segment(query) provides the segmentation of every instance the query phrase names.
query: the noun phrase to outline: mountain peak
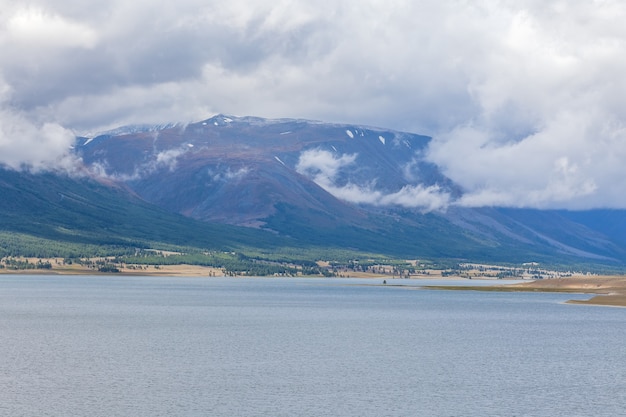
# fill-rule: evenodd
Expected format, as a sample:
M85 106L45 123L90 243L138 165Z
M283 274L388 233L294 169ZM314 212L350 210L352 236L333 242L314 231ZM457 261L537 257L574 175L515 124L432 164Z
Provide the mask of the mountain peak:
M537 212L526 215L516 211L465 209L446 210L462 195L462 190L423 156L431 138L410 133L348 124L327 123L298 119L277 119L219 114L203 121L189 124L136 125L109 131L106 140L88 139L75 149L85 162L114 181L122 182L141 198L160 207L198 220L264 228L290 235L334 234L333 230L356 228L370 232L400 229L405 240L413 233L438 247L438 233L447 236L445 245L482 248L486 245L494 250L507 241L509 245L548 246L561 253L595 259L621 257L622 250L609 239L602 240L588 230L562 216ZM558 233L545 229L549 222L560 224ZM543 215L551 218L550 222L541 220ZM531 221L536 221L531 227L523 227ZM459 242L448 241L451 235ZM398 245L414 245L401 241ZM586 242L587 237L597 243Z

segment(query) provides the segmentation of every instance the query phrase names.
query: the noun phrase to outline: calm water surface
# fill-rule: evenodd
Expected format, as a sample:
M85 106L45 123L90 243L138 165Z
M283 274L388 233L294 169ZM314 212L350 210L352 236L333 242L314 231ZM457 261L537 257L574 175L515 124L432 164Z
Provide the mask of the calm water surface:
M329 279L271 279L14 276L0 276L0 416L537 416L623 416L626 409L626 309L561 304L567 299L588 297L568 295L419 290L371 285L371 280Z

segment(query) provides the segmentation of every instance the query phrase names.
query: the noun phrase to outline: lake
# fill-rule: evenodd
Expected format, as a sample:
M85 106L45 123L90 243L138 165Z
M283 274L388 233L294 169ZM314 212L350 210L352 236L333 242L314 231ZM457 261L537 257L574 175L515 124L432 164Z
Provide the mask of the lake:
M32 276L0 275L0 416L372 416L622 416L626 407L626 309L562 304L572 298L587 299L588 295L427 290L378 285L382 280L334 279L112 277L108 276ZM387 279L388 284L418 285L421 281Z

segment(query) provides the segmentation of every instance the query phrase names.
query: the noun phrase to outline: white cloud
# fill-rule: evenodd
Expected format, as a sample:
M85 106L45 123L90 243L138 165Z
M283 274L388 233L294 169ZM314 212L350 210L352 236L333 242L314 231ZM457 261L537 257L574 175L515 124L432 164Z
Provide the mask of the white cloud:
M626 207L626 188L618 179L626 174L622 159L626 154L625 118L626 114L626 80L619 76L626 68L626 63L620 58L626 51L626 31L621 23L626 14L626 7L618 1L523 3L515 7L509 7L507 21L509 25L494 33L495 42L480 56L479 63L468 68L470 93L478 109L466 122L438 133L430 150L430 159L444 168L444 172L464 187L467 193L458 203L471 206L492 205L561 208Z
M169 171L173 171L176 169L179 157L185 153L189 149L171 149L159 152L156 156L155 164L155 168L161 167L165 167L169 169Z
M290 1L266 2L201 0L80 2L74 0L28 1L28 6L7 0L0 0L0 66L6 86L0 89L3 150L14 165L42 159L20 150L21 140L9 133L12 125L30 126L42 145L31 151L68 144L41 130L46 126L60 126L79 131L95 131L123 124L198 120L216 112L273 117L294 117L382 126L435 136L428 156L467 191L460 204L538 207L626 207L626 186L618 180L624 176L626 101L626 24L626 3L616 0L504 1L402 0ZM65 150L48 151L49 155L63 155ZM359 188L343 190L357 196Z
M224 176L227 180L239 180L244 178L244 177L248 175L249 171L248 167L243 167L233 171L229 168L226 172Z
M3 122L0 128L0 165L15 169L27 169L36 171L54 169L73 170L76 159L70 155L69 149L74 140L73 133L56 124L47 123L41 126L34 126L19 116L6 111L0 111L0 116Z
M62 170L70 172L75 171L77 161L75 157L70 154L70 146L74 144L75 137L73 133L56 124L48 123L37 125L32 123L17 112L5 107L0 109L0 166L18 170L25 169L34 171L45 170Z
M118 181L135 181L140 180L154 173L159 170L165 170L173 172L178 168L179 159L187 153L192 151L193 147L185 146L177 148L173 148L165 150L149 155L144 162L137 164L126 172L119 172L110 166L106 159L89 165L89 170L92 175L99 177L112 179ZM156 130L153 134L154 139L158 138L159 133Z
M339 157L335 157L331 152L319 149L304 151L300 156L296 169L299 173L312 176L316 183L329 185L332 184L340 169L351 165L355 163L357 154L345 154Z
M451 200L451 196L437 185L425 187L422 185L405 185L402 189L395 193L385 195L381 197L377 204L385 206L392 205L397 205L408 208L420 208L426 211L433 211L445 209L450 205Z
M241 167L234 170L229 167L225 169L219 166L213 169L209 169L208 172L214 182L219 182L238 181L246 177L250 171L248 167Z
M407 208L418 208L424 211L444 210L450 203L451 199L450 195L438 186L425 187L421 184L413 185L408 184L404 186L397 192L386 194L375 188L375 180L371 180L368 184L360 185L349 182L338 186L335 181L342 170L348 171L356 164L357 154L336 156L328 151L316 149L305 151L301 153L296 169L300 173L309 177L318 185L334 196L345 201L358 204L366 204L378 206L399 206Z
M6 30L9 41L17 43L21 46L52 47L72 47L91 48L96 44L97 38L96 31L85 25L68 19L54 13L49 13L42 9L34 7L19 9L8 19Z

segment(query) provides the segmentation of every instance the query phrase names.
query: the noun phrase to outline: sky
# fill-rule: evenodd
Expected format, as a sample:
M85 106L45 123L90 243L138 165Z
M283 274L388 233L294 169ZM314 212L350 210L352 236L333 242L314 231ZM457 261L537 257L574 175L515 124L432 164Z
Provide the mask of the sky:
M311 0L295 1L136 0L83 1L75 0L22 1L0 0L0 163L13 168L71 167L75 162L67 150L77 134L88 134L128 124L200 121L218 113L276 118L291 117L388 128L433 136L426 157L466 191L457 205L585 209L605 207L626 208L626 43L626 3L616 0L405 0Z

